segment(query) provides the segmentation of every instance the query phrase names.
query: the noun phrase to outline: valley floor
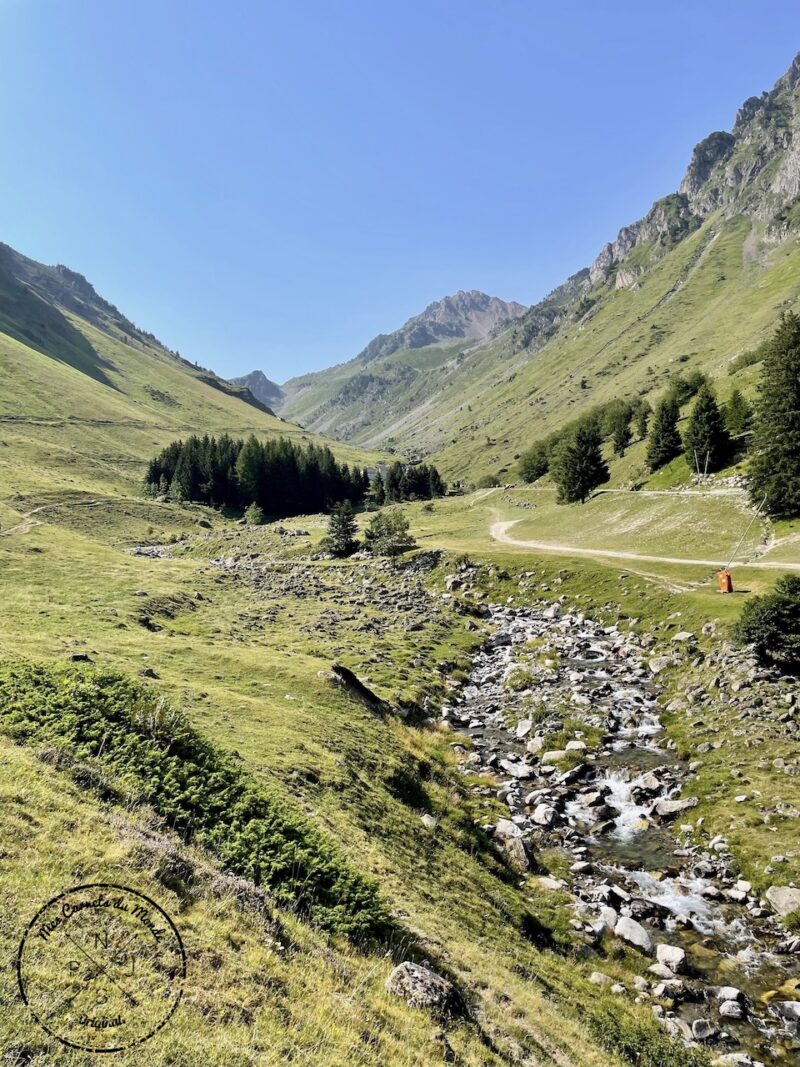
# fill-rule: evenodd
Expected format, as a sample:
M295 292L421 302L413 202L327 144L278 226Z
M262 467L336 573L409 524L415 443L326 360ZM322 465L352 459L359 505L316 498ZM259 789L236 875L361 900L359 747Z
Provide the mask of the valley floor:
M713 566L653 562L631 570L575 550L633 543L645 555L715 558L713 520L688 523L685 499L601 496L584 508L559 509L545 493L498 491L404 507L423 551L407 564L317 558L325 520L319 516L245 529L201 508L169 506L138 498L50 495L0 500L0 571L4 608L0 624L0 664L77 662L77 671L118 670L171 699L206 737L332 840L355 867L379 879L381 895L431 965L455 978L473 1005L475 1022L440 1023L384 992L393 961L382 952L362 954L278 908L288 947L278 950L231 898L220 904L202 887L170 884L162 865L132 848L145 831L162 835L157 848L184 848L164 827L118 809L61 771L45 770L36 749L3 739L4 787L15 827L0 872L8 916L1 929L5 956L11 960L30 906L87 875L130 879L176 915L192 947L193 974L182 1014L165 1043L147 1047L151 1064L206 1064L399 1064L448 1062L546 1065L701 1064L705 1055L670 1043L647 1005L590 984L590 974L609 966L628 989L643 963L636 951L608 941L588 951L561 894L510 868L480 826L505 810L460 770L452 733L439 724L439 707L463 682L487 632L482 603L534 604L560 597L606 623L629 627L670 652L678 629L697 633L699 652L711 658L747 593L725 598L715 592ZM727 834L734 856L759 892L766 888L764 869L778 850L786 856L773 878L785 884L800 877L800 864L783 804L800 810L800 779L787 771L774 782L769 761L798 768L796 741L777 720L752 748L736 737L740 724L676 716L666 729L688 753L716 730L697 783L706 830ZM1 1039L21 1063L82 1063L35 1028L9 985ZM562 557L492 540L490 526L516 521L520 539L555 540L566 525L571 535ZM734 496L714 499L714 516L727 551L741 533L748 509ZM393 710L384 716L332 680L334 662L349 668ZM791 530L765 531L756 526L742 553L752 558L771 535L782 559L797 563ZM478 564L470 596L446 580L466 553ZM737 587L760 591L775 579L772 571L745 567L736 572ZM542 848L541 868L563 876L563 860ZM219 859L201 850L191 863L213 871ZM665 672L668 685L680 685L681 662ZM759 799L743 806L734 800L744 789ZM769 812L770 841L757 830ZM713 504L689 499L690 513ZM699 636L708 621L716 626L715 636Z

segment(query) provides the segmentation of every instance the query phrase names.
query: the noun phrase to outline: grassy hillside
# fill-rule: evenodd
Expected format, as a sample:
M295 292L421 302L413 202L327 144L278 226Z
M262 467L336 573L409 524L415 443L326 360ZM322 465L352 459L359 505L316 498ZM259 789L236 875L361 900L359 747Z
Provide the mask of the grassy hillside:
M382 987L393 961L383 948L361 955L280 908L276 917L288 928L289 945L282 953L265 943L255 919L238 916L235 900L215 901L205 874L190 891L160 875L152 850L139 857L140 830L167 834L156 794L147 808L113 799L114 739L104 743L98 755L76 750L71 717L53 719L69 758L57 773L37 760L46 735L14 726L1 754L28 815L25 856L15 846L2 870L3 896L12 903L3 931L8 954L31 906L86 873L126 881L153 895L178 921L190 948L193 969L186 1012L149 1062L191 1063L201 1042L209 1063L361 1063L447 1062L449 1046L464 1064L537 1063L597 1067L629 1061L634 1048L650 1064L681 1063L645 1011L588 988L591 961L582 961L555 893L537 891L535 880L512 877L474 824L486 819L485 803L458 771L447 732L412 725L396 714L382 716L330 680L331 663L340 661L356 672L397 710L439 698L480 635L466 628L458 607L440 596L445 565L425 579L374 563L334 563L310 558L323 529L320 517L301 520L304 536L286 537L277 525L244 530L216 518L212 531L196 529L197 510L142 502L139 510L112 501L92 509L68 504L0 539L5 600L0 635L5 680L16 677L0 734L20 721L13 708L24 700L27 716L38 715L36 700L19 685L24 661L57 668L71 657L86 656L93 662L68 669L78 685L100 685L110 672L132 679L144 672L147 690L181 708L189 723L282 805L329 839L356 870L378 879L380 895L404 933L387 951L425 958L456 978L475 1007L476 1023L453 1023L442 1030L430 1017L390 999ZM47 1050L51 1063L78 1063L37 1031L17 1005L3 1022L7 1034L29 1051ZM219 869L218 845L210 838L193 864ZM133 554L131 540L147 545L172 540L159 557ZM69 844L54 865L47 853L70 825ZM68 778L74 755L100 768ZM319 957L319 991L307 984ZM105 782L102 803L90 783ZM434 816L434 830L421 824L422 814ZM123 797L137 787L128 774Z
M794 306L800 293L800 243L794 234L779 244L764 240L764 223L744 218L724 219L716 214L664 256L648 264L648 270L627 288L615 288L613 282L599 282L588 292L589 310L571 318L547 343L517 351L521 336L512 329L487 345L474 348L466 358L445 358L424 381L415 380L400 394L388 388L377 418L352 433L352 439L376 445L383 442L411 452L433 452L437 464L449 475L475 477L483 473L504 473L513 469L516 457L537 438L545 435L593 404L619 396L657 398L672 375L700 368L714 378L723 401L735 384L751 393L759 370L756 365L732 377L727 373L732 358L758 344L771 332L781 312ZM647 250L641 245L630 254L637 261L647 260ZM351 364L336 373L352 372Z
M40 504L37 493L77 491L89 494L130 493L137 486L147 460L173 439L198 432L289 436L296 441L315 440L311 434L272 415L244 389L234 387L168 351L153 338L123 321L103 316L86 304L83 317L56 301L56 296L68 301L70 291L60 290L48 301L0 269L0 500ZM364 463L372 458L361 449L341 444L336 450L341 459Z

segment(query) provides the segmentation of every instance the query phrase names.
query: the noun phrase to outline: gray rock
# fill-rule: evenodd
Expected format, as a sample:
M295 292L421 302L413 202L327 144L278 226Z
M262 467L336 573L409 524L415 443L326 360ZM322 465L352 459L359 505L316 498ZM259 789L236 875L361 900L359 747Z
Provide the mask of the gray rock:
M662 943L657 946L656 951L657 961L670 969L673 974L679 974L684 970L686 962L686 952L680 947Z
M462 996L453 984L426 967L405 961L393 970L386 981L386 988L388 992L401 998L412 1007L430 1010L436 1014L446 1016L465 1016L467 1012Z
M657 815L662 818L670 818L680 813L695 807L699 802L699 798L694 797L690 798L673 800L661 800L656 803L654 810Z
M535 809L532 814L532 819L537 825L545 827L550 827L554 825L557 820L557 812L552 806L545 803L540 803Z
M725 1000L720 1003L718 1009L720 1017L726 1019L738 1020L743 1018L744 1013L741 1004L734 1000Z
M646 929L639 923L628 916L620 916L614 930L614 934L648 955L653 949L652 939Z
M742 991L735 987L729 986L722 986L717 991L717 999L722 1002L727 1001L739 1001L744 998Z
M791 914L796 911L800 911L800 889L784 886L771 886L766 893L766 898L773 909L779 916L786 916Z
M718 1028L710 1020L700 1019L696 1019L692 1024L692 1035L696 1041L708 1041L714 1038L718 1032Z
M783 1020L786 1022L795 1024L800 1023L800 1001L788 1001L776 1002L772 1001L770 1005L771 1009Z
M671 662L671 658L667 656L652 657L648 664L651 673L655 675L660 673L669 666Z

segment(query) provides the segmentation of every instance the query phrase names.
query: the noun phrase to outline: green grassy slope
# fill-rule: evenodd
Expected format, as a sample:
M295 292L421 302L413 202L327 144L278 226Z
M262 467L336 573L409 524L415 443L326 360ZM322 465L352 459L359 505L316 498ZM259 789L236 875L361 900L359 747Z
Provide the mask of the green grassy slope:
M76 489L89 494L130 493L140 480L146 461L172 439L194 433L229 433L233 435L288 436L297 441L313 441L315 436L269 413L244 390L238 390L171 353L150 336L102 318L88 308L83 317L57 303L47 303L30 288L5 273L0 274L0 498L29 497L37 491ZM342 460L365 463L373 459L362 449L345 444L335 447Z
M351 363L318 377L303 402L286 408L301 421L312 412L325 412L325 430L374 447L385 443L410 452L432 452L439 467L454 477L509 470L519 451L593 404L617 396L645 395L653 402L671 375L699 368L716 378L722 400L734 385L726 370L732 358L755 345L771 331L782 310L793 307L800 293L800 243L795 235L778 244L764 240L764 224L744 218L725 219L716 214L657 261L643 244L629 254L634 266L648 266L630 287L616 289L612 281L598 283L589 293L591 308L581 315L575 308L561 329L547 342L518 351L520 332L513 327L486 345L472 345L468 353L449 351L422 375L414 373L400 379L386 366L371 370L383 380L371 390L384 390L365 416L355 387L348 406L330 404L330 396L359 370ZM735 382L750 392L758 368L750 368ZM409 353L398 353L395 361L407 361Z
M476 1006L478 1023L447 1026L447 1040L463 1064L533 1063L601 1067L624 1063L606 1042L612 1016L632 1049L650 1049L652 1065L677 1062L646 1011L589 988L590 960L581 960L555 895L509 875L475 827L488 814L456 769L449 734L381 716L329 681L330 664L337 660L354 669L393 704L442 695L448 673L464 665L466 651L479 639L447 599L439 600L444 569L423 583L377 564L311 560L324 525L319 516L297 522L310 534L286 539L275 526L247 530L215 517L212 531L196 528L198 509L112 499L92 509L69 503L0 538L4 609L0 623L0 659L51 664L87 654L98 668L152 676L144 683L181 707L193 725L285 804L333 839L355 868L378 878L381 896L427 957L456 976ZM290 914L278 913L297 945L274 959L251 921L212 901L201 885L186 898L131 856L140 818L77 788L5 741L0 753L31 816L24 853L15 848L0 872L3 897L10 902L2 936L8 953L31 905L84 874L112 875L150 893L176 917L191 948L194 972L186 1011L148 1062L190 1064L201 1042L211 1064L299 1062L366 1065L447 1062L435 1020L386 996L382 985L393 964L380 950L360 957L343 943L329 942ZM2 1025L27 1048L47 1050L52 1063L78 1063L40 1034L17 1004ZM164 542L173 558L132 555L130 541ZM537 945L539 922L553 931L553 949ZM55 863L47 856L69 826L68 844ZM320 952L318 991L308 984ZM427 831L419 818L432 813L438 827ZM629 965L623 954L613 961L622 974Z

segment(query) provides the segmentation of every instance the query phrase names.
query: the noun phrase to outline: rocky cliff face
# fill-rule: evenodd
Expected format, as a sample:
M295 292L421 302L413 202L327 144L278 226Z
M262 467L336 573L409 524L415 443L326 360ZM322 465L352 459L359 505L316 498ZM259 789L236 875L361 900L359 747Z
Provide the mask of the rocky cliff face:
M231 384L249 389L253 396L263 404L272 409L279 407L286 395L279 385L267 378L261 370L255 370L245 375L230 379Z
M419 315L410 319L398 330L391 334L380 334L355 358L367 363L385 357L402 348L419 348L449 340L470 339L481 340L497 332L525 314L528 308L516 302L507 302L478 291L472 290L459 292L432 303Z
M697 144L678 192L657 201L645 218L620 230L616 240L605 245L589 269L592 285L608 277L636 246L653 242L656 257L687 235L715 210L722 209L725 215L743 214L767 222L772 236L779 236L784 232L786 215L800 199L800 58L799 54L771 91L749 98L739 110L732 132L716 131Z

